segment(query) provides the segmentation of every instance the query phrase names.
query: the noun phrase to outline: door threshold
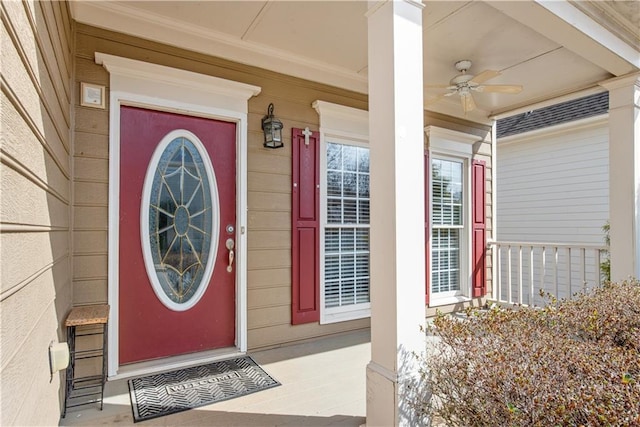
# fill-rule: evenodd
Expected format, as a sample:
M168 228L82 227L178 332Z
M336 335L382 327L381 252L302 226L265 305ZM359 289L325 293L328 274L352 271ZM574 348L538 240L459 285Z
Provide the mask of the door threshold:
M207 351L157 359L120 366L116 374L108 377L108 380L116 380L142 376L162 372L209 363L224 359L245 355L247 353L239 351L237 347L228 347L224 348Z

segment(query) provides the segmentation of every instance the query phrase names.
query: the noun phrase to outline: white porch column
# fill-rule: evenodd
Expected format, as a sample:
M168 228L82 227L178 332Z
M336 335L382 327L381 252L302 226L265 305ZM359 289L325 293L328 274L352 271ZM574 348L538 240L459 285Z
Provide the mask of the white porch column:
M600 84L609 90L609 137L610 235L611 277L613 281L625 279L631 276L640 278L640 74L634 74L609 80Z
M412 366L413 353L424 353L424 335L419 331L425 320L424 180L422 5L420 1L397 0L384 2L371 2L368 14L369 115L371 180L371 333L372 359L367 368L367 426L413 425L402 388L403 381L415 372Z

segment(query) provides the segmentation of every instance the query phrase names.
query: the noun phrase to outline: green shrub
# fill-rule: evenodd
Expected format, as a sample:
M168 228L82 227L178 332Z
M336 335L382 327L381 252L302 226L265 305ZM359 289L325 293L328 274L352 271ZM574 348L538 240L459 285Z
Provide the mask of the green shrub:
M549 304L543 308L491 309L487 311L468 311L465 321L449 316L438 316L429 331L442 339L422 362L423 397L417 401L417 410L448 425L459 426L640 426L640 281L629 281L603 286L568 301L559 301L549 297Z

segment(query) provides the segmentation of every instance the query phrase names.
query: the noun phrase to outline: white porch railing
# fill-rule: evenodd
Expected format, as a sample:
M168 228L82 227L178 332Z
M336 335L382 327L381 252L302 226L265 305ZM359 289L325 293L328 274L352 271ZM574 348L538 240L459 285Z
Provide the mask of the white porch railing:
M559 299L569 298L578 291L599 285L602 280L602 272L600 266L606 246L602 245L592 245L502 241L488 242L496 254L494 272L493 300L503 303L540 306L544 304L544 300L540 295L540 290L551 293Z

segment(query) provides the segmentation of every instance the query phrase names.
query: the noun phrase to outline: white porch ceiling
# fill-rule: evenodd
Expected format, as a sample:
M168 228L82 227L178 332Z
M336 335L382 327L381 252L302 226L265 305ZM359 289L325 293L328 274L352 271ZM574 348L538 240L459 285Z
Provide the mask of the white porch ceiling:
M597 90L598 83L609 78L638 71L640 64L639 32L640 2L628 1L591 2L551 2L516 1L512 2L448 1L423 1L424 85L447 84L456 73L454 62L468 58L474 62L469 73L476 74L486 69L500 70L502 74L487 84L521 84L525 88L519 95L474 93L478 109L464 116L457 96L448 97L432 104L428 102L442 91L425 89L426 109L483 123L490 117L562 96ZM71 3L73 16L77 21L268 69L365 93L367 89L367 1L232 1L76 1Z

